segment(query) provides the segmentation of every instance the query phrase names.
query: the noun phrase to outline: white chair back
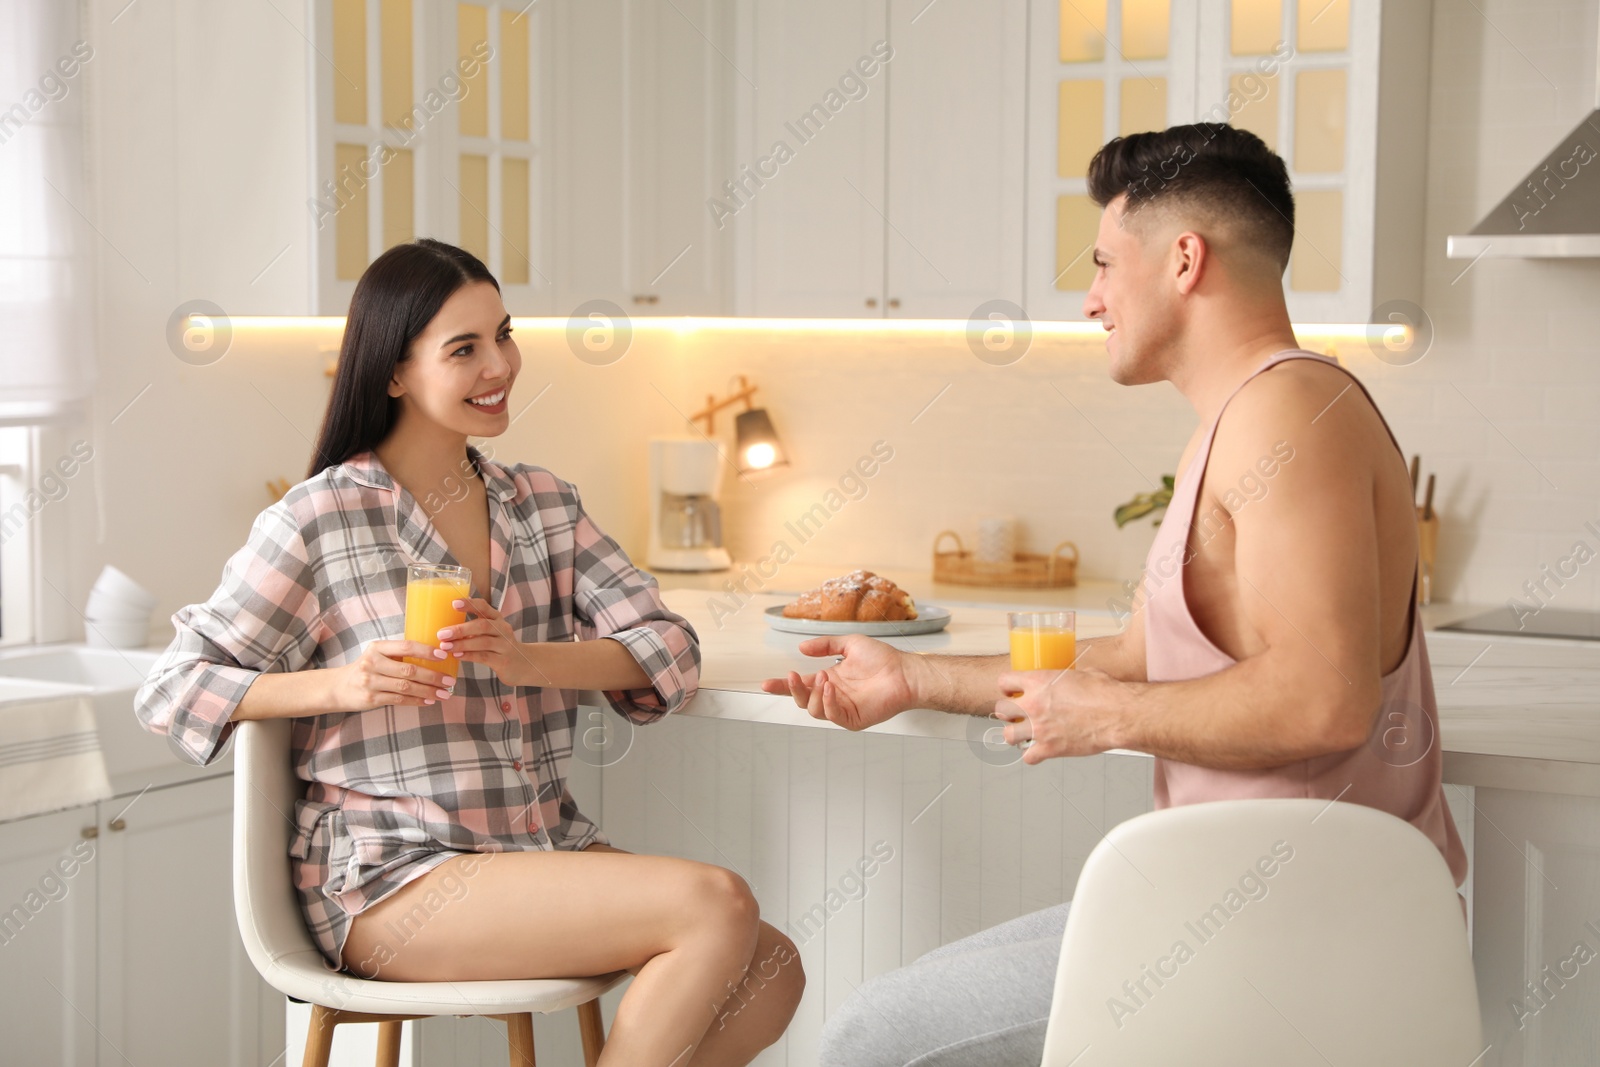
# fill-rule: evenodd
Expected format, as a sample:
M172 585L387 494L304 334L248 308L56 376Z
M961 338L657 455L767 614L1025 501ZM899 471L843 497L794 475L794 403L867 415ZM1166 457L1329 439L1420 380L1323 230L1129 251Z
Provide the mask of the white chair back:
M585 977L459 982L398 982L362 979L331 969L310 937L293 884L288 849L294 829L295 802L303 795L303 784L293 772L290 747L290 720L241 721L234 730L234 890L236 917L248 956L265 981L283 994L310 1003L344 1011L402 1015L495 1014L525 1012L551 1013L586 1004L630 977L626 971Z
M1391 1063L1419 1067L1467 1067L1483 1052L1478 1000L1461 904L1443 857L1427 837L1400 818L1367 806L1320 800L1262 799L1195 804L1142 815L1114 827L1092 852L1080 875L1064 934L1042 1067L1269 1064L1280 1067Z
M292 881L288 849L294 829L294 808L305 786L293 772L290 749L290 720L241 721L234 729L234 890L236 917L248 956L266 981L286 995L316 1003L326 999L328 990L319 979L337 977L327 968L306 927Z

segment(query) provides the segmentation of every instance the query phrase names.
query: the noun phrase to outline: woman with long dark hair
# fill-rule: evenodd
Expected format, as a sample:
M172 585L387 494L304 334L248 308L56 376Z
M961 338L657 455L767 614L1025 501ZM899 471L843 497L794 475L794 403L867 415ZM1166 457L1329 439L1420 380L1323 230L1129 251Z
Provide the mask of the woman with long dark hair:
M656 586L584 512L576 488L538 466L498 464L466 440L503 434L522 361L496 281L468 252L427 238L384 252L356 284L329 406L307 477L255 520L247 545L230 558L214 595L173 615L177 635L135 700L140 719L196 764L216 759L238 720L291 717L295 771L310 785L296 809L291 855L306 922L330 964L367 978L444 981L580 976L629 969L635 976L617 1011L601 1064L744 1065L784 1032L805 984L794 943L765 922L744 879L716 865L621 852L579 810L566 785L579 690L601 690L616 711L642 724L680 708L696 691L701 653L692 627L663 605ZM455 604L472 618L439 631L440 647L402 639L409 563L466 566L474 588ZM456 660L459 677L423 665Z

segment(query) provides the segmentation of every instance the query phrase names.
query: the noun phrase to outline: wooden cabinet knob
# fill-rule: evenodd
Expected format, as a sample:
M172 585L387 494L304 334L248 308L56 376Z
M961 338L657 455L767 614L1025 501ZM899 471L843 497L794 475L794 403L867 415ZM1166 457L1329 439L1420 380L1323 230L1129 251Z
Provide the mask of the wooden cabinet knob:
M659 294L635 294L632 299L636 305L645 305L643 304L653 305L659 302Z
M899 308L901 303L900 298L890 298L887 303L887 306L892 309Z
M108 824L109 828L113 831L120 831L125 830L127 825L125 819L119 817L111 820Z
M81 829L81 836L85 839L94 839L98 837L100 829L96 826L88 826Z
M877 298L873 297L867 297L865 300L865 306L869 308L875 308L877 305Z

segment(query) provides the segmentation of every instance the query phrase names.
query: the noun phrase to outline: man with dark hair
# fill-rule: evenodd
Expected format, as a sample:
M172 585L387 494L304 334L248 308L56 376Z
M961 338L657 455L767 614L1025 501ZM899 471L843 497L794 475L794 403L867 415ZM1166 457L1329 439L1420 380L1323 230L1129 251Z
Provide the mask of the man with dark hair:
M1294 234L1295 207L1284 162L1254 134L1220 123L1202 123L1116 138L1101 149L1091 162L1087 180L1090 196L1102 209L1122 195L1124 216L1136 216L1145 206L1184 207L1188 218L1212 231L1214 241L1235 237L1278 262L1277 276L1287 267ZM1230 249L1218 246L1214 251L1231 259Z
M1100 150L1088 169L1091 195L1103 207L1085 313L1106 329L1111 378L1125 385L1170 381L1193 405L1200 422L1179 463L1173 497L1150 550L1134 612L1121 634L1081 641L1075 670L1011 672L1007 657L918 656L859 635L805 641L802 652L839 659L822 671L766 681L766 691L789 694L813 716L861 730L914 706L1006 719L1006 741L1022 746L1024 763L1124 749L1152 754L1155 807L1243 797L1315 797L1374 806L1412 823L1438 846L1458 886L1466 876L1466 856L1443 797L1436 708L1420 618L1415 611L1417 540L1411 481L1402 454L1364 388L1331 359L1297 348L1281 285L1294 234L1294 204L1284 163L1254 135L1222 124L1198 124L1115 139ZM825 1024L821 1060L828 1067L1038 1064L1070 901L953 942L861 985Z

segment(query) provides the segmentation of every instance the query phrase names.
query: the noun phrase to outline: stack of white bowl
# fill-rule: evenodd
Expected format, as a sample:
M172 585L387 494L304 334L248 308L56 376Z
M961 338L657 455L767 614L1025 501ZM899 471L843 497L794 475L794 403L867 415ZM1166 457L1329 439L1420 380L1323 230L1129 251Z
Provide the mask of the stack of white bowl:
M158 598L116 568L107 564L94 584L86 606L86 641L91 646L130 649L143 648L147 643L150 618Z

